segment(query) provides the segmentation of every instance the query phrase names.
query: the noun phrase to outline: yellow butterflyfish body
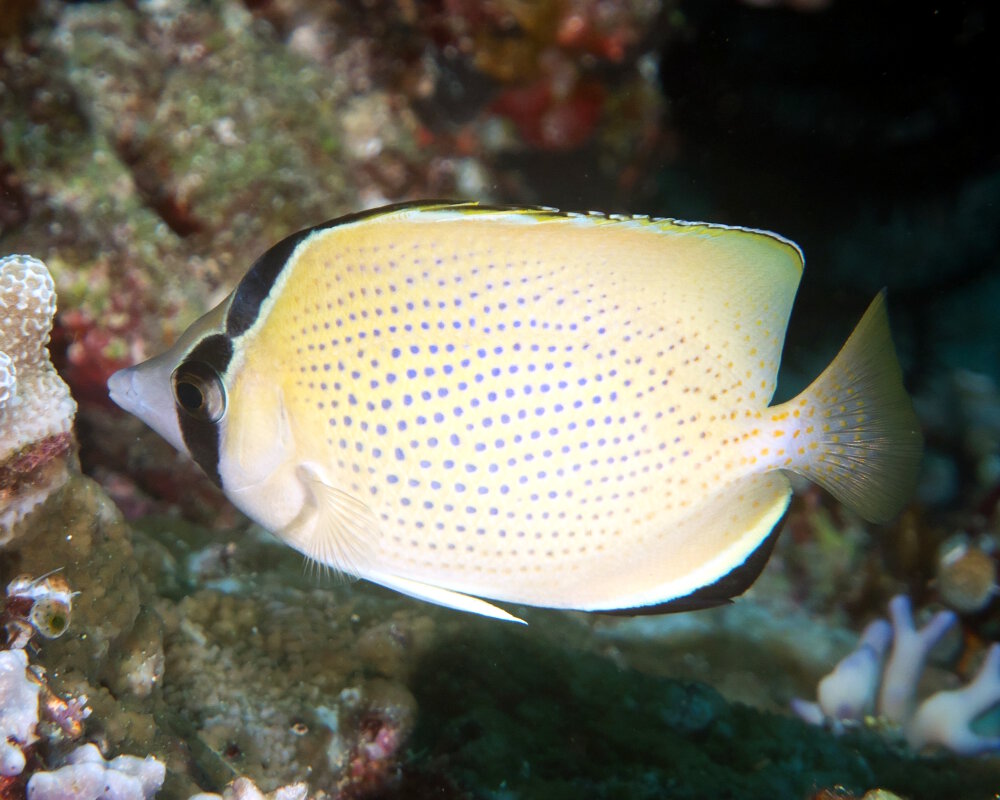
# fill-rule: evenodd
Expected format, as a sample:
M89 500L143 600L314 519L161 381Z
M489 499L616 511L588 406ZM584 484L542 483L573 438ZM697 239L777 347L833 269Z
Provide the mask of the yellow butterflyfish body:
M746 588L762 569L791 496L787 470L813 479L869 520L886 520L901 508L914 484L923 443L891 342L883 295L878 295L836 359L801 396L770 407L785 331L804 262L796 245L772 233L710 224L465 204L424 203L395 206L343 218L293 235L260 257L227 300L196 323L163 355L115 374L108 383L112 398L195 459L239 509L314 560L427 601L502 618L514 618L485 600L594 611L694 608L726 601Z

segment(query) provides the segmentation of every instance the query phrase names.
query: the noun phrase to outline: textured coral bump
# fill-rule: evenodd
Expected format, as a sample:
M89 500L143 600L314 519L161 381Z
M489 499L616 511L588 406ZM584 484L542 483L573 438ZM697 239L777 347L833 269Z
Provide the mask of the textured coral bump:
M1000 738L977 734L970 727L976 718L1000 703L1000 644L992 645L974 680L962 689L939 692L918 704L918 685L929 653L955 623L957 617L950 611L939 612L919 629L914 624L910 600L901 594L889 602L890 623L880 618L866 628L856 650L843 659L819 684L817 703L796 699L791 706L801 718L813 724L827 724L836 732L843 731L845 724L865 722L871 716L898 729L915 750L931 747L941 747L962 755L976 755L989 752L1000 752Z
M11 255L0 259L0 545L4 544L13 526L45 496L57 481L50 468L53 462L63 460L72 446L71 429L76 407L67 387L55 372L46 349L55 311L56 296L51 276L43 263L29 256Z

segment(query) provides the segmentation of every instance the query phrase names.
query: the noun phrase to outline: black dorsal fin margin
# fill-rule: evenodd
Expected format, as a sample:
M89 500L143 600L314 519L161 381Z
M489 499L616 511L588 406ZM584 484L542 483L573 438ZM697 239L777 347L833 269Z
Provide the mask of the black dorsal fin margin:
M232 338L238 337L250 329L258 318L261 307L298 245L315 232L360 221L366 218L389 214L409 208L430 205L448 206L450 201L420 201L416 202L404 202L348 214L299 231L284 238L257 258L237 287L226 318L226 334Z

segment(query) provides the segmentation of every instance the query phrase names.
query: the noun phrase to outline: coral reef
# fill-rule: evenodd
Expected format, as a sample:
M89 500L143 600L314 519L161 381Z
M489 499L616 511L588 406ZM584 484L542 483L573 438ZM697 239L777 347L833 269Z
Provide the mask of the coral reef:
M172 773L166 782L171 797L186 797L200 788L190 775L210 776L206 788L220 788L241 775L270 792L311 774L313 782L356 796L393 786L417 712L407 681L417 659L433 641L434 623L418 614L393 615L401 601L379 602L350 597L346 590L296 589L302 578L299 559L274 556L282 550L268 538L248 536L237 551L214 542L207 530L192 531L191 548L178 550L177 523L168 523L174 553L146 533L137 542L108 499L93 482L75 473L32 516L32 536L18 541L0 564L7 591L0 608L0 648L34 646L33 668L41 674L39 747L50 765L70 764L38 782L40 787L95 781L99 769L66 761L68 747L83 734L107 753L153 753ZM253 577L257 569L270 573L265 583ZM22 786L38 768L19 776Z
M793 700L793 709L801 718L813 724L829 723L834 731L843 731L845 723L863 723L872 716L901 730L910 746L916 750L928 747L944 748L964 756L1000 751L1000 738L976 733L971 726L976 718L1000 703L1000 644L991 645L973 682L960 690L939 692L917 704L918 686L929 653L956 621L956 615L949 611L938 612L922 629L915 628L909 597L898 595L889 602L890 622L882 619L874 621L865 629L857 649L842 660L818 685L818 703Z
M230 0L76 3L15 0L0 26L0 251L43 254L61 299L49 349L81 408L77 418L84 468L106 488L64 469L73 438L30 435L28 447L0 454L0 517L48 495L9 535L0 524L1 698L38 686L34 742L11 738L0 761L22 774L0 776L0 798L22 800L30 774L61 770L81 739L107 755L152 753L167 769L158 800L203 796L218 799L553 797L814 797L819 800L993 796L1000 782L995 759L921 758L875 729L833 718L875 713L893 637L884 622L869 631L857 655L820 687L816 709L841 735L774 712L808 691L856 636L850 628L903 589L922 605L939 599L961 615L967 662L1000 634L995 590L1000 488L997 364L997 129L973 77L997 72L983 59L984 1L940 8L931 25L913 24L921 10L826 2L829 12L797 14L826 0L705 0L577 0L414 3L410 0ZM135 422L107 413L106 375L161 348L228 290L260 251L294 229L390 199L455 196L708 218L781 230L806 244L812 265L792 331L787 378L819 353L839 314L853 315L848 287L890 286L894 326L932 447L921 503L881 536L813 489L796 500L766 579L735 607L669 619L611 620L536 613L528 631L510 631L432 611L365 586L322 583L248 526L189 465ZM969 715L995 695L995 649L970 685L923 700L906 691L895 701L914 747L944 739L966 752L990 743ZM22 368L0 345L0 410L20 405ZM914 680L893 667L895 686Z
M165 777L165 766L152 757L140 758L123 754L107 762L94 744L85 744L76 749L67 756L65 766L50 772L34 772L27 784L27 800L137 800L151 800L162 785Z
M167 749L169 738L158 731L153 715L156 695L131 688L143 684L131 674L141 663L137 651L153 657L160 645L157 626L142 624L154 611L141 608L149 599L149 589L140 575L128 531L115 508L94 482L72 471L63 487L53 492L30 516L30 536L20 537L0 558L0 578L8 586L3 605L3 641L7 647L21 644L31 649L32 670L42 678L40 750L49 764L58 764L66 749L84 734L108 753L149 752L157 748ZM62 628L60 637L50 636Z
M0 258L0 549L15 537L15 526L52 491L65 481L67 458L72 449L72 425L76 407L67 387L55 372L46 349L56 307L56 299L53 281L45 265L31 256L14 255Z

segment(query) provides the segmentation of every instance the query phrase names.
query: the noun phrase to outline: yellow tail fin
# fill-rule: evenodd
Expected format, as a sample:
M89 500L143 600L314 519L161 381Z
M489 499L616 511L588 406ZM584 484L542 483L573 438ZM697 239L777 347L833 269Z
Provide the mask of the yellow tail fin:
M868 521L885 522L898 513L909 499L915 486L921 458L923 439L911 401L902 384L902 375L890 334L883 290L877 295L837 356L826 369L794 402L804 400L815 409L813 441L818 445L790 468L822 486Z

